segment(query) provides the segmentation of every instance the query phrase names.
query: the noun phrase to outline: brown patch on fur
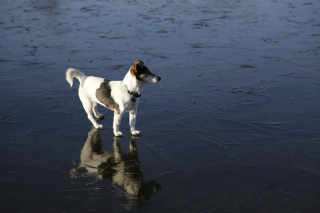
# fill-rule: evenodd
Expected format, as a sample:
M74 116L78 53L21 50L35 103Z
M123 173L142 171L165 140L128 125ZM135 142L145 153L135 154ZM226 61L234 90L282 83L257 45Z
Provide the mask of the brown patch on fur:
M105 79L103 83L101 83L100 87L97 89L95 94L98 100L108 108L116 112L119 112L119 106L114 100L111 96L111 88L109 84L111 82Z
M131 71L131 74L135 76L136 75L137 75L139 68L138 66L142 67L144 63L140 60L136 60L138 61L135 61L131 68L130 73Z

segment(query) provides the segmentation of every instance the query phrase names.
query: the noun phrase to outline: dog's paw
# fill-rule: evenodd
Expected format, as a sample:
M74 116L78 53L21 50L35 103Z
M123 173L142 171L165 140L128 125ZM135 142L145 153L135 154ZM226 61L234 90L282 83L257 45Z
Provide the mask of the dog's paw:
M99 130L103 130L104 128L104 126L102 125L98 125L96 128Z
M123 134L120 130L119 132L115 132L114 135L117 137L123 137Z
M141 132L137 130L130 132L133 134L131 135L137 137L141 136Z
M98 116L98 118L97 116L95 120L98 122L99 121L104 119L104 115L102 114Z

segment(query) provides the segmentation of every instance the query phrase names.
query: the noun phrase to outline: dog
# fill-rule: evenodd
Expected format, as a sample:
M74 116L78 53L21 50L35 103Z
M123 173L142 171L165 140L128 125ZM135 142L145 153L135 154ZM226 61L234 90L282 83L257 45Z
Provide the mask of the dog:
M141 60L136 60L122 81L110 81L103 78L91 76L87 76L76 69L70 68L66 71L66 79L72 88L73 82L73 78L75 77L80 81L79 90L79 97L82 103L83 107L87 114L88 118L96 129L104 129L103 125L97 123L97 122L92 115L92 112L99 121L105 117L97 111L97 104L99 104L113 111L114 111L113 128L114 135L121 138L123 134L119 129L122 117L124 113L129 112L129 121L131 134L134 136L140 136L141 132L135 128L137 113L137 109L142 90L146 83L158 83L162 78L150 72Z

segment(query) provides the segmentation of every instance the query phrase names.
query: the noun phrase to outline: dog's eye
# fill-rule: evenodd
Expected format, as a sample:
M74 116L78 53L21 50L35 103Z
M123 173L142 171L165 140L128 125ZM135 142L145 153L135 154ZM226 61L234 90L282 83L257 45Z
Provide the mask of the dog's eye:
M140 78L144 78L144 74L140 74L139 78L140 76Z

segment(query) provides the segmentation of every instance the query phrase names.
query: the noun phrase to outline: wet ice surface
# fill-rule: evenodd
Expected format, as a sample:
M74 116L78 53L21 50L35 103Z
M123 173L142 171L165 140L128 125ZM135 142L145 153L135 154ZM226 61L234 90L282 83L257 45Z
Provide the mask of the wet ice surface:
M319 54L320 48L320 2L304 0L284 1L135 1L68 1L64 0L26 1L2 1L0 17L0 75L1 163L0 182L1 212L121 212L128 211L155 212L316 212L320 210L320 168ZM136 128L142 131L142 138L131 139L129 134L128 115L123 116L121 130L125 135L120 141L114 140L112 130L112 112L99 107L100 111L105 114L105 119L100 121L107 129L97 132L92 129L77 94L78 81L71 90L65 79L65 70L71 66L89 75L101 76L113 80L121 80L133 62L138 59L143 60L149 69L163 78L159 84L146 86L140 100Z

